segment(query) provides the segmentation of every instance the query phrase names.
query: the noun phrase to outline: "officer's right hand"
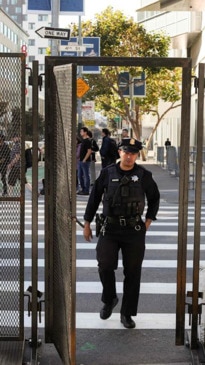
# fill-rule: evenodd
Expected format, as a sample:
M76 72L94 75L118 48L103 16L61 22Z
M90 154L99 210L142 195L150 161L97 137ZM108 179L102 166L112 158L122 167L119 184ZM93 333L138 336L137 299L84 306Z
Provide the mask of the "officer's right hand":
M89 222L85 222L84 226L84 230L83 231L84 237L86 241L90 242L93 237L92 235L92 231L90 227L90 223Z

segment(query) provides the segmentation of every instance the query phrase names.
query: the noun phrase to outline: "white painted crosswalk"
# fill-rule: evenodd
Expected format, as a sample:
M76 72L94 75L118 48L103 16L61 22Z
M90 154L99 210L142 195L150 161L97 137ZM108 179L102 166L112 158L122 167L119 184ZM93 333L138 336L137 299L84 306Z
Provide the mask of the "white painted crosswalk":
M99 305L96 310L91 312L78 309L76 316L76 326L80 329L124 329L119 320L119 312L114 314L106 321L102 321L99 316L99 310L101 306L100 297L102 288L97 272L97 263L94 252L96 245L96 237L90 244L84 241L82 228L78 225L76 227L76 245L77 253L76 268L78 279L76 285L77 303L77 307L80 308L80 303L78 297L85 296L88 300L97 295L99 301ZM178 209L177 205L161 205L158 216L158 220L154 222L147 234L146 252L151 252L151 258L145 257L143 264L143 269L156 270L165 270L172 270L175 278L177 263ZM136 324L136 329L175 329L175 313L156 313L138 313ZM141 296L146 295L156 296L161 295L165 296L167 295L176 296L176 282L162 282L158 280L156 276L152 282L152 275L147 282L142 280L141 287ZM25 268L31 267L31 236L31 202L26 200L25 243ZM38 247L40 252L44 253L44 205L42 202L39 206L39 214ZM194 211L193 207L189 207L188 224L188 238L194 237ZM8 260L4 257L1 261L1 266L14 267L18 264L18 260L14 257ZM82 218L85 207L86 201L77 201L77 216ZM85 269L91 271L94 267L96 270L95 276L92 276L93 281L86 279ZM204 223L205 219L205 209L202 209L201 230L201 238L205 235ZM16 283L9 282L3 287L12 292L17 290ZM38 258L38 269L44 271L45 263L44 256ZM25 327L31 327L31 319L25 311ZM37 289L44 293L45 285L44 281L39 280ZM122 294L123 283L117 280L117 291L119 295ZM187 248L187 252L192 255L193 249L193 242L188 242ZM191 269L193 265L192 257L187 257L187 268ZM200 263L200 267L205 267L205 257L203 253ZM25 291L31 283L27 277L24 285ZM14 248L16 244L12 242L7 242L7 247ZM41 321L38 327L44 327L44 312ZM187 283L186 290L192 290L192 283ZM205 249L205 244L201 244L201 252L204 253ZM186 315L186 326L188 329L188 315ZM122 261L119 259L119 268L122 268ZM162 258L158 257L159 253L163 253ZM92 228L95 229L93 222Z
M177 263L177 257L178 221L178 206L174 205L170 206L166 205L161 205L157 221L152 224L147 234L146 252L153 252L152 259L145 258L143 262L143 268L152 270L172 270L175 278ZM173 313L145 313L139 312L136 318L136 329L176 329L176 316L174 307ZM124 329L120 323L119 318L119 313L113 313L109 320L103 321L99 318L99 313L93 312L91 313L77 312L77 328L92 329ZM164 274L165 282L157 282L156 278L151 282L141 282L140 295L142 297L141 301L143 302L143 295L159 296L160 295L164 296L169 295L173 296L175 302L176 290L177 292L176 282L166 282L168 276ZM96 281L87 281L82 277L83 281L76 282L76 292L82 296L90 294L95 295L97 292L99 300L102 290L101 283L97 282L98 278L98 274L96 272ZM84 257L86 251L91 252L96 249L96 242L87 243L83 240L82 229L77 228L77 249ZM77 270L91 268L97 268L97 263L95 258L81 258L77 260ZM190 206L188 212L188 230L187 237L191 239L194 237L194 208ZM85 204L80 202L77 212L78 219L83 220L83 216ZM202 208L201 227L201 237L205 236L204 228L205 212ZM117 294L122 294L123 286L123 282L116 282ZM187 258L187 269L193 268L193 259ZM193 243L188 243L187 250L192 256L193 250ZM185 322L185 329L190 328L188 315L186 315ZM174 253L174 258L166 259L166 252ZM186 287L186 291L192 291L192 283L187 283ZM157 259L158 253L162 252L163 259ZM200 260L201 267L205 267L205 260ZM201 244L201 252L205 251L205 245ZM118 268L122 268L122 261L119 260ZM94 224L92 224L92 229L95 229ZM116 310L121 309L117 305ZM99 302L99 309L102 303Z

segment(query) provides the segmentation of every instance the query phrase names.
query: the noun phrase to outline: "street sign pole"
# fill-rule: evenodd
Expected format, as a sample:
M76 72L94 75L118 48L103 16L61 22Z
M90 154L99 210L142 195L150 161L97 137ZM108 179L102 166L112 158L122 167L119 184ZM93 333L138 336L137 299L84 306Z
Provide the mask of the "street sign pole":
M52 27L57 28L58 28L59 24L59 20L60 6L60 0L52 0L51 15L52 13ZM58 45L59 41L56 39L52 39L51 42L51 55L53 56L57 56L59 55L58 50Z
M82 97L78 98L77 108L78 118L78 129L79 131L82 125ZM82 46L82 37L81 20L81 16L79 16L79 32L78 43L81 48ZM80 78L81 78L82 72L82 66L78 66L78 71L79 69L78 76ZM78 52L78 56L82 56L82 51Z

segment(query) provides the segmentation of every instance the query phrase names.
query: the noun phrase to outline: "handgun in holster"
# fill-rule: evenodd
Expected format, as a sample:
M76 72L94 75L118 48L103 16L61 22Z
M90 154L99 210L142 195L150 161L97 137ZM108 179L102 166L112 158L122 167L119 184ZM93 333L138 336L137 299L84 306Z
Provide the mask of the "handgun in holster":
M96 237L98 237L100 233L101 229L103 226L105 220L105 216L102 214L97 213L96 216L95 223L96 221Z

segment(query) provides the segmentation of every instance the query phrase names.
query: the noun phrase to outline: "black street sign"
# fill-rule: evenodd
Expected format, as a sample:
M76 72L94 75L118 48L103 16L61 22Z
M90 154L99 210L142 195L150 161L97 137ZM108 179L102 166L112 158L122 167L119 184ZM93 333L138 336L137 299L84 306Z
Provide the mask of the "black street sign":
M47 27L42 27L35 31L41 38L59 39L64 40L69 40L70 38L70 29L57 28Z

